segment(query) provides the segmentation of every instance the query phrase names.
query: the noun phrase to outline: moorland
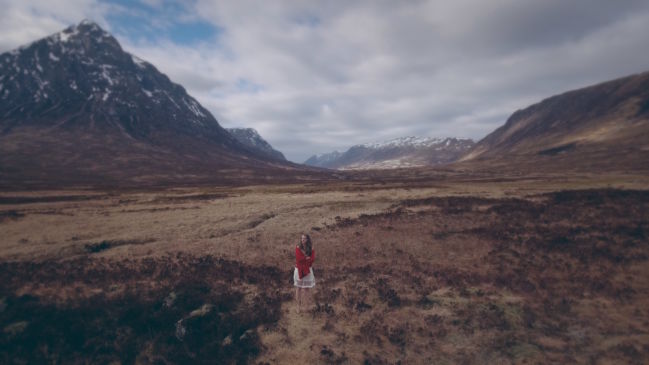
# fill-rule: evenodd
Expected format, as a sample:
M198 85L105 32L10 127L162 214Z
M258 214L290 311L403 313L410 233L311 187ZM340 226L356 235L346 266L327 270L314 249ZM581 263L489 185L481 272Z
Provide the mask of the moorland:
M649 178L644 174L599 173L525 174L474 173L438 169L354 173L338 180L238 186L159 187L155 189L90 189L2 191L0 204L0 363L254 363L392 364L457 363L643 363L649 355ZM292 280L294 245L303 231L312 237L316 253L315 271L317 282L307 311L296 313Z

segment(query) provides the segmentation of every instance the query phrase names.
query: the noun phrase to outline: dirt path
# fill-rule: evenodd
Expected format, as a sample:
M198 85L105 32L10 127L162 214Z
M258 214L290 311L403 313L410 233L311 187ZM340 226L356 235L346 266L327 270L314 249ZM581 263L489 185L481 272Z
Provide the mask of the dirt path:
M263 331L262 339L265 349L258 361L261 363L284 363L289 360L293 363L317 363L318 359L314 350L315 345L314 341L317 337L318 328L316 319L306 310L304 310L298 314L294 300L282 304L282 317L276 328L270 331Z

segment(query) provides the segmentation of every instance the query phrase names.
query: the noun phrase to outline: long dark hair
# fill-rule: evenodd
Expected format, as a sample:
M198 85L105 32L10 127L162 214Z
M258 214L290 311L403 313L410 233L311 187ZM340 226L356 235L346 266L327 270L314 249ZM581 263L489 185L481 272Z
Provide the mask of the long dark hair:
M305 252L306 256L311 256L312 252L312 242L310 236L307 234L301 234L306 237L306 242L304 245L301 240L300 238L300 240L299 247Z

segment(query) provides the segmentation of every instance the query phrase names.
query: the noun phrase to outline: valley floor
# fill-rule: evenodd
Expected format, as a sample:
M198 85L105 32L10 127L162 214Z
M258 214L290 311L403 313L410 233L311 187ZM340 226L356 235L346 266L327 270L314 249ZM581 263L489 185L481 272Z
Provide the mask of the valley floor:
M649 354L649 177L628 175L458 177L421 180L355 181L232 188L190 188L147 191L53 191L0 193L0 362L5 363L279 363L375 364L484 363L643 363ZM302 232L311 234L316 252L315 270L317 281L308 310L296 314L293 299L292 275L294 247Z

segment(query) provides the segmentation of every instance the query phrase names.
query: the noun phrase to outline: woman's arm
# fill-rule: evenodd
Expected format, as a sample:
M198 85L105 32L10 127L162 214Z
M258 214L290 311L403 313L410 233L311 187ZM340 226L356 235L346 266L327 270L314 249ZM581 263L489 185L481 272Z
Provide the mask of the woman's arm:
M306 261L309 265L310 266L314 262L315 256L315 250L312 250L311 253L311 255L306 257Z

